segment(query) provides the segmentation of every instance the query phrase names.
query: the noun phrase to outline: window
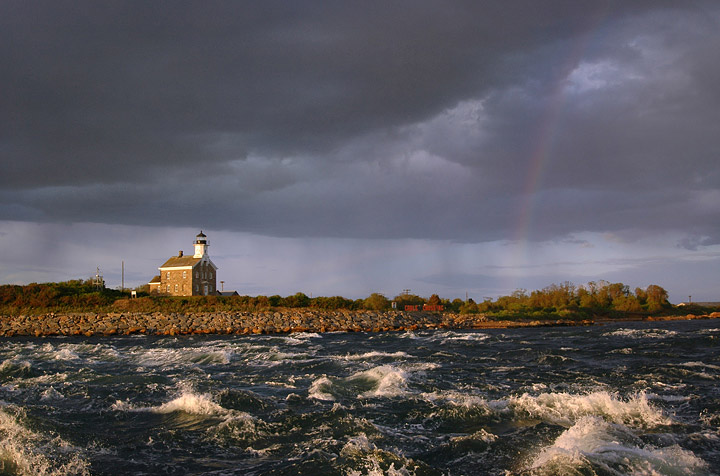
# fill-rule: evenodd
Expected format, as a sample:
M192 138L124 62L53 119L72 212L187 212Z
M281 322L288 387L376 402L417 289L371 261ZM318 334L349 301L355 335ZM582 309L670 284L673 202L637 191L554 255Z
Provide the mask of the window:
M212 271L209 271L209 278L212 279L213 277L213 275Z
M178 291L178 284L175 284L175 285L174 289L177 294Z
M183 271L183 279L186 279L187 277L187 271Z
M196 270L195 275L196 278L199 278L199 271Z
M171 287L168 283L167 288L167 289L168 294L171 290Z
M195 292L198 292L199 290L199 285L197 284L195 284Z
M170 279L170 274L172 273L168 272L166 274L166 278L169 279Z

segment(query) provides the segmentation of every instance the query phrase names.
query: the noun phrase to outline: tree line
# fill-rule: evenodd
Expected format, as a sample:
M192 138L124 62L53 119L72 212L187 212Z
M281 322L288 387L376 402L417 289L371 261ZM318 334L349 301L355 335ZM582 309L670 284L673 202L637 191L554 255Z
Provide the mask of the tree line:
M551 317L588 318L597 316L618 317L629 314L640 314L655 315L664 313L673 308L668 299L668 292L660 286L652 284L644 288L636 287L633 292L627 284L602 281L592 281L584 285L577 286L570 282L549 285L541 290L536 290L529 293L523 289L519 289L508 296L500 297L494 301L486 300L480 303L466 303L469 312L489 313L504 318L521 317L531 317L536 318Z
M181 312L254 311L278 308L302 308L326 310L390 310L394 301L397 309L404 310L406 305L421 307L426 304L443 307L446 312L469 314L481 313L491 317L506 319L530 318L534 319L589 318L600 315L614 317L632 314L659 314L672 309L666 290L656 284L632 290L625 284L600 281L577 286L569 282L555 284L530 292L520 288L509 295L477 302L472 299L442 299L436 293L427 298L406 292L389 299L378 292L361 299L348 299L340 296L324 297L310 297L301 292L288 296L200 296L178 297L150 295L140 292L138 298L130 299L129 293L97 286L90 280L72 280L67 282L0 286L0 313L7 315L17 313L76 312L105 312L117 310L136 312Z

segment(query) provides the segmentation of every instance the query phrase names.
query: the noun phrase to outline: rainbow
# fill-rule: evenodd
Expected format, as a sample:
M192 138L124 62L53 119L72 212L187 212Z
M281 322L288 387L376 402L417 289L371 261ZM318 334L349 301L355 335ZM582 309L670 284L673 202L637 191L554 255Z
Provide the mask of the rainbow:
M520 196L517 217L509 243L516 246L513 250L512 265L516 267L524 266L529 260L528 250L529 237L533 228L536 203L538 192L542 183L544 172L550 160L559 130L559 126L567 100L567 78L577 67L583 58L591 39L595 38L603 21L608 15L608 6L601 9L587 21L583 29L584 33L578 35L556 78L545 109L538 124L529 156L527 171ZM514 289L518 279L510 275L506 289Z

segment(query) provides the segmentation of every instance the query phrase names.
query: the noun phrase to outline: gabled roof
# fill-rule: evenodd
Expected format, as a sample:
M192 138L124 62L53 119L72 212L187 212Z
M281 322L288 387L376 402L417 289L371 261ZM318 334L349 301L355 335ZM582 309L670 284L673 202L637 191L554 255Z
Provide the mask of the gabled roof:
M173 256L166 261L160 268L186 267L191 267L193 266L202 260L202 258L195 258L192 256L183 256L181 257L177 256Z

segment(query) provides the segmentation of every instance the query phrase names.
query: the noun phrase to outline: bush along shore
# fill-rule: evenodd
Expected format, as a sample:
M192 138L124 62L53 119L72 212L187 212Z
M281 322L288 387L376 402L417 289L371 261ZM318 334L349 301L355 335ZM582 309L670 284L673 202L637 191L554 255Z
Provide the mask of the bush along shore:
M129 292L98 288L87 281L77 280L59 283L0 286L0 336L65 336L126 335L249 334L307 332L368 332L447 328L459 329L586 325L621 320L651 320L713 318L720 317L720 310L694 306L674 307L667 300L667 292L658 286L652 285L634 292L621 283L592 283L579 287L566 283L530 293L520 289L510 295L476 304L472 299L450 301L433 295L428 299L406 293L397 296L391 301L380 294L373 294L365 299L349 300L339 296L311 298L301 293L286 297L274 296L202 296L178 297L140 294L139 298L129 299Z
M316 311L292 309L282 309L268 312L204 312L184 314L176 313L118 313L114 312L101 314L89 313L52 313L34 316L12 316L0 318L0 336L103 336L140 334L149 335L232 334L244 335L301 332L373 332L447 328L458 329L559 325L590 325L592 321L533 321L527 322L487 320L484 316L443 313L391 311L380 312L370 311Z

